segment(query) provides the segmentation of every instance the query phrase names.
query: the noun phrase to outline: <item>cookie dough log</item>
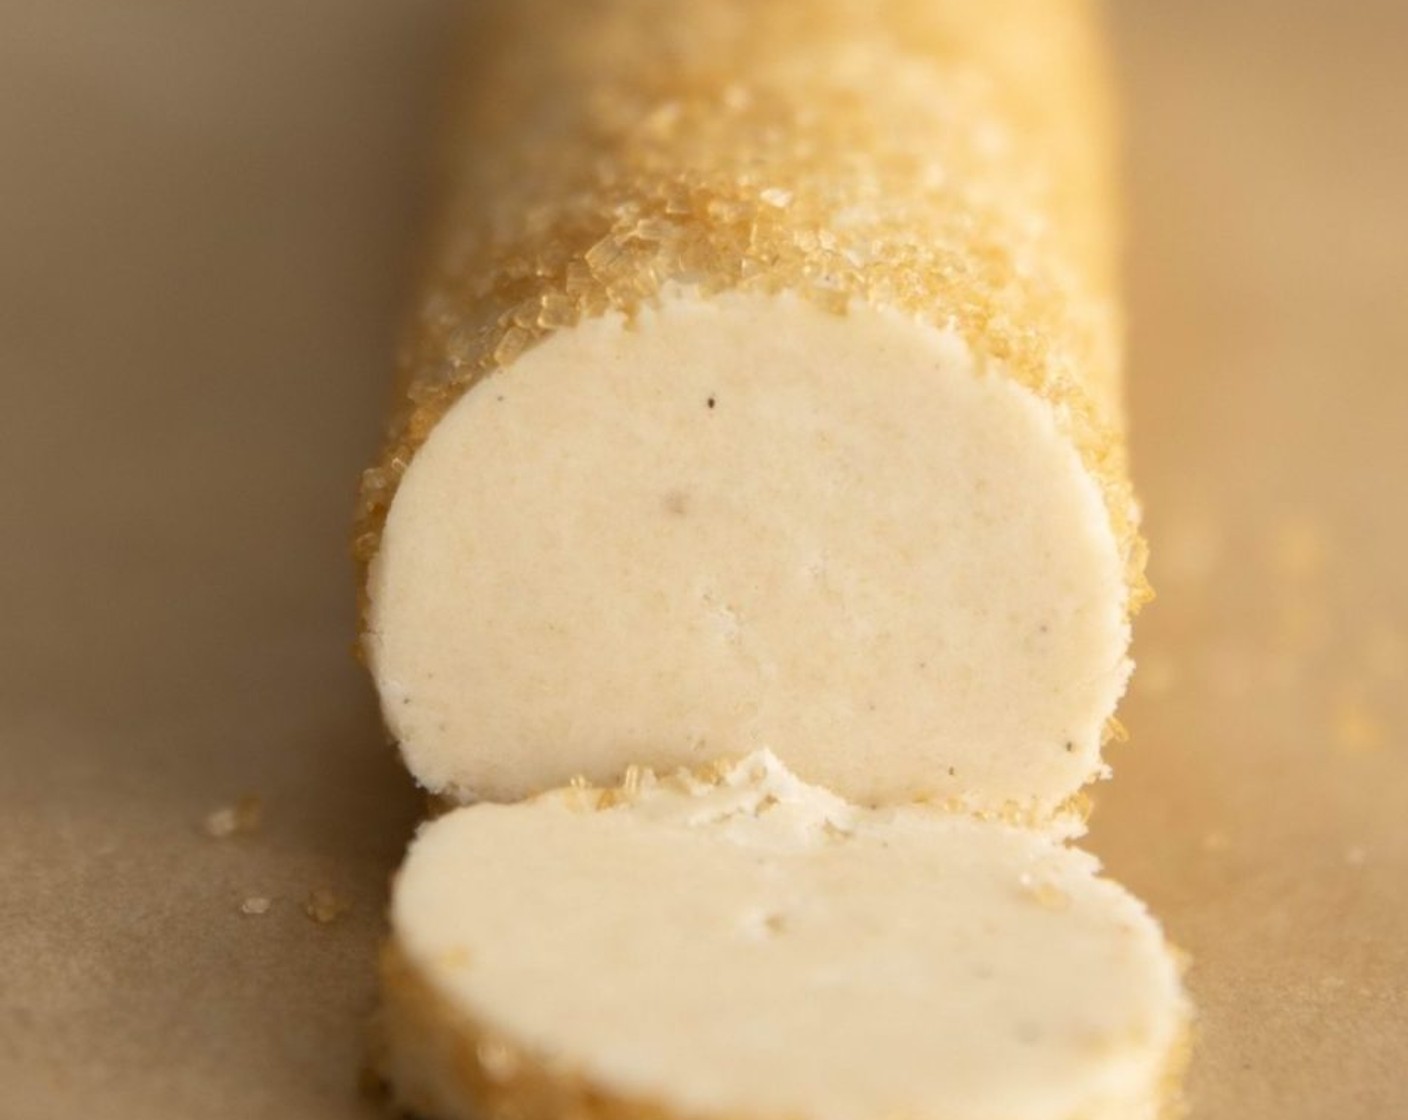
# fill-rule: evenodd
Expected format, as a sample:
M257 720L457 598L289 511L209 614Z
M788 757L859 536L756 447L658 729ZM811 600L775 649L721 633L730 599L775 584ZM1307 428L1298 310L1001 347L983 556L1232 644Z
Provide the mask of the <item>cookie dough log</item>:
M1107 96L1095 17L1081 0L715 0L675 4L656 0L487 0L461 69L448 145L446 202L402 369L402 393L383 460L366 475L358 550L367 564L364 644L391 730L420 782L454 798L514 799L583 774L610 783L632 762L671 768L769 746L802 776L864 803L920 798L1045 819L1102 770L1101 741L1127 677L1128 617L1145 591L1120 427L1117 319L1112 301Z
M1097 861L1036 831L923 808L857 809L794 778L768 755L755 755L711 779L634 774L626 789L568 788L524 804L463 807L422 829L395 884L392 942L384 961L383 1069L401 1106L437 1120L777 1117L799 1120L1152 1120L1172 1103L1189 1016L1175 960L1145 907L1099 874Z

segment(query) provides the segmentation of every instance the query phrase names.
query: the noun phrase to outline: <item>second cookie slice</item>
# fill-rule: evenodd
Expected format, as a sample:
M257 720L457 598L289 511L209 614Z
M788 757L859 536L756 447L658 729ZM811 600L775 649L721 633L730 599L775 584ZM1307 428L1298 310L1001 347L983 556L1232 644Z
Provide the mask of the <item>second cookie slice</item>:
M1181 1051L1188 1015L1176 964L1156 923L1134 897L1099 875L1097 860L1034 832L923 809L865 810L799 781L765 753L706 777L634 775L622 789L568 788L516 806L484 805L455 811L423 829L396 883L386 975L387 1072L403 1105L434 1117L788 1117L797 1120L1068 1120L1142 1120L1159 1115Z

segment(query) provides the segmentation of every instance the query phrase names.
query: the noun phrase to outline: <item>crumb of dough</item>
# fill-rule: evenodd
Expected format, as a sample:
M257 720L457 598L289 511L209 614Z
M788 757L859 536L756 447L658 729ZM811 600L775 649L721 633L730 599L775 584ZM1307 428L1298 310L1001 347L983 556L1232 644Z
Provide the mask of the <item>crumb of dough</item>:
M262 801L257 795L245 795L232 805L221 807L209 813L204 819L201 829L209 836L216 839L225 839L238 834L247 834L258 830L262 816Z
M240 912L246 915L258 916L266 914L272 906L272 899L265 896L248 896L241 902Z
M305 912L310 919L319 924L330 924L337 921L351 909L350 901L338 895L331 889L320 887L311 890L305 903Z

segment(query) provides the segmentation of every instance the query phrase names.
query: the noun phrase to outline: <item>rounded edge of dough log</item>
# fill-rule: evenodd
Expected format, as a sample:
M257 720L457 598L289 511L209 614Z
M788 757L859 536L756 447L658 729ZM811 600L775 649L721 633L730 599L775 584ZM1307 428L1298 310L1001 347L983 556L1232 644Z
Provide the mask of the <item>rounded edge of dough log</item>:
M414 775L433 792L508 801L563 783L576 774L611 783L633 762L667 768L768 747L805 778L867 804L915 799L1045 821L1102 770L1100 744L1129 674L1126 564L1100 488L1049 403L974 353L955 333L863 304L836 315L798 296L727 293L701 298L679 288L629 320L611 313L554 333L468 390L437 423L403 474L369 573L364 645L390 726Z
M423 829L397 878L392 905L393 940L384 954L380 1068L398 1104L430 1119L590 1117L596 1120L868 1120L901 1115L913 1120L1148 1120L1176 1115L1192 1020L1176 956L1143 905L1100 874L1096 859L1036 832L920 808L864 811L797 781L768 756L755 756L706 776L633 774L623 789L576 786L513 806L483 805L460 809Z

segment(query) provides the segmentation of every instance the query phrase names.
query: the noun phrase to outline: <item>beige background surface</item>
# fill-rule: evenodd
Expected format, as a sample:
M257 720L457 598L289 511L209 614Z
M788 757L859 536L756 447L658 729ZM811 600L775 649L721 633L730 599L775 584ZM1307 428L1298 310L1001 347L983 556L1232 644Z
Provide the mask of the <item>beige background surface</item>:
M374 440L412 237L434 78L443 44L445 0L243 0L240 4L0 0L0 856L0 1118L352 1118L378 1115L355 1087L386 881L419 809L380 736L366 685L350 657L352 585L344 545L354 479ZM1192 955L1203 1033L1191 1085L1202 1120L1408 1116L1408 535L1408 307L1408 5L1144 0L1120 5L1116 18L1130 102L1134 444L1162 596L1140 621L1141 673L1125 713L1133 741L1114 752L1119 781L1100 790L1094 841L1116 875L1149 900ZM201 833L203 816L248 791L263 797L263 828L222 842ZM308 890L322 887L352 902L348 915L322 926L302 912ZM271 896L265 916L241 915L242 898Z

